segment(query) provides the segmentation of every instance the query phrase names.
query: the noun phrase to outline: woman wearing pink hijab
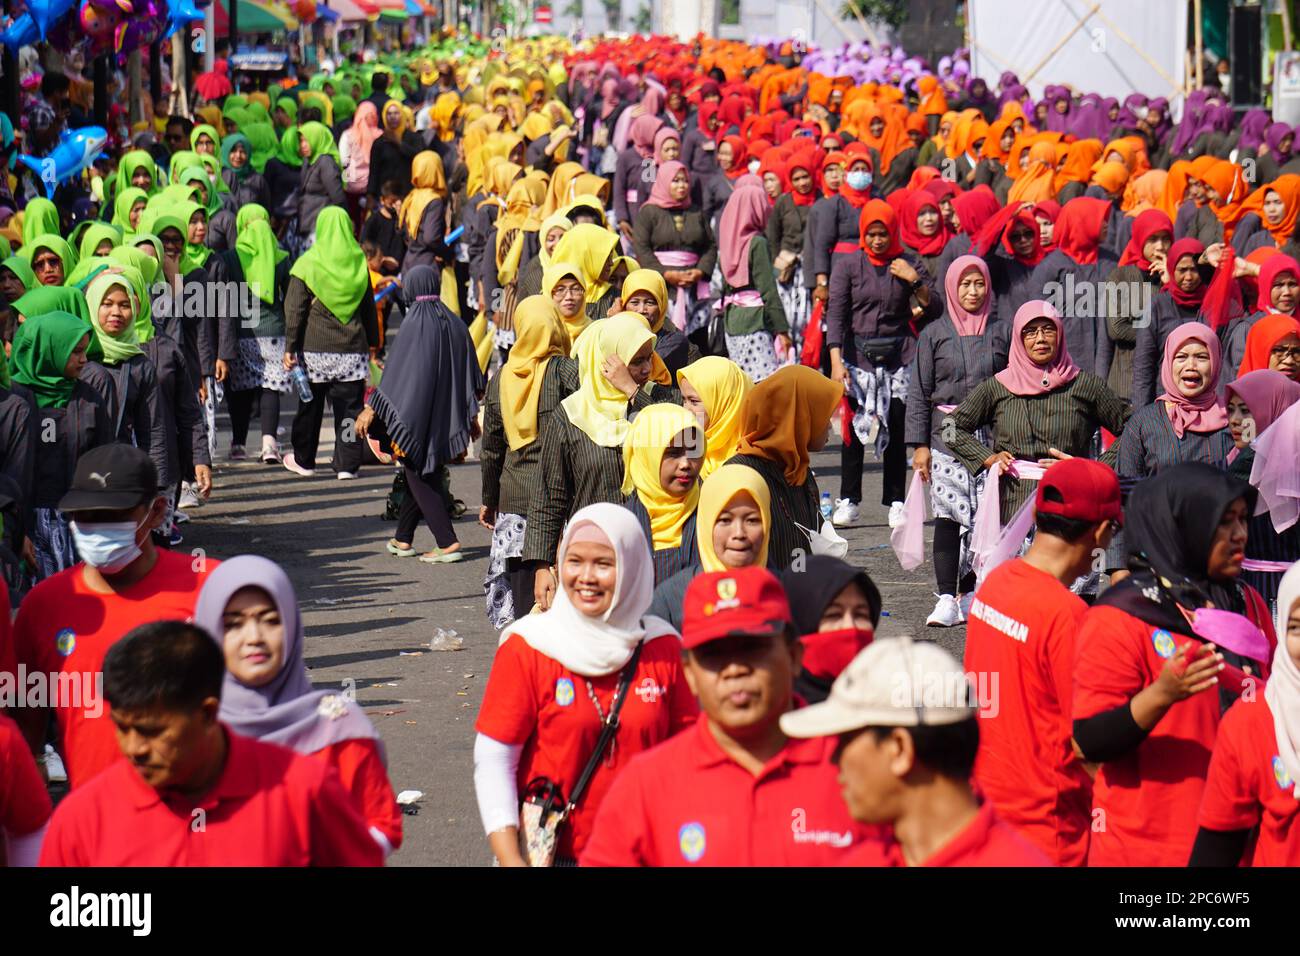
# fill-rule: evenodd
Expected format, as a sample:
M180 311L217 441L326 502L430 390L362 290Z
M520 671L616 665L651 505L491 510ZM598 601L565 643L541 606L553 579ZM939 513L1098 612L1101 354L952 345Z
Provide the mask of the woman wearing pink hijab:
M973 474L999 466L1000 519L1004 526L1036 490L1035 480L1015 476L1017 470L1029 473L1067 457L1089 457L1096 431L1103 427L1117 435L1122 433L1133 410L1097 376L1080 370L1071 357L1058 311L1047 301L1033 299L1020 307L1013 319L1007 368L980 383L942 423L948 449ZM979 429L987 429L992 438L992 448L976 437ZM1112 464L1116 453L1113 448L1100 460Z
M630 129L631 144L620 153L615 170L613 183L614 209L620 231L630 252L633 224L638 209L648 196L650 184L654 182L656 169L655 150L655 137L664 124L656 115L642 115L633 120Z
M726 348L729 357L746 372L755 386L774 373L791 351L789 327L777 288L771 253L764 231L772 206L761 184L754 185L738 183L719 218L718 244L723 282L722 300Z
M635 259L642 268L655 270L663 276L672 300L669 312L671 324L682 334L695 329L691 319L699 303L707 299L709 294L709 280L717 261L718 247L702 209L692 203L688 169L683 163L673 160L660 164L650 195L637 212L633 232L633 251Z
M969 545L977 504L985 482L983 473L974 474L951 453L944 441L943 420L980 384L1008 365L1010 322L989 321L994 312L994 299L988 266L981 257L963 254L953 261L944 275L946 313L925 326L918 338L907 395L904 440L912 455L913 468L928 485L934 524L933 562L935 567L938 601L926 624L941 627L954 626L962 621L961 602L965 595L973 594L975 582Z
M377 107L368 100L363 100L358 106L352 125L342 133L338 144L342 163L346 197L350 215L359 225L361 208L360 199L367 191L369 185L371 149L375 141L383 135Z

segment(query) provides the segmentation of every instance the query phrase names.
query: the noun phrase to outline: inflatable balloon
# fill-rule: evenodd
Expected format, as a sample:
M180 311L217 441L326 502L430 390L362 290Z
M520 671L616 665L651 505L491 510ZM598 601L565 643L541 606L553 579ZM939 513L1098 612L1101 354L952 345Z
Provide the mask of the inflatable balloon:
M6 29L0 33L0 41L15 55L20 47L36 43L40 37L37 24L29 12L19 17Z
M203 20L206 14L195 6L194 0L168 0L167 7L167 26L163 36L167 39L178 30L187 26L191 23Z
M28 12L35 24L40 39L44 40L52 27L74 8L77 0L29 0L27 6Z
M80 25L85 32L97 45L105 43L120 23L123 15L114 4L110 9L88 1L80 7L78 18Z
M45 188L47 197L52 197L58 184L80 173L91 165L101 153L107 141L107 133L103 127L91 126L73 130L65 130L60 137L60 142L47 157L36 157L20 153L18 160L34 172L41 180Z

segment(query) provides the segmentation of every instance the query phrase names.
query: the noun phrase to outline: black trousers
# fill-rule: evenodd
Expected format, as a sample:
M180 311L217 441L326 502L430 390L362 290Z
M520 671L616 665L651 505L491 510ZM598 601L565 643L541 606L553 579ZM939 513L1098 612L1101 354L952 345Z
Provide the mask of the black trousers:
M364 406L365 380L352 382L311 383L313 398L312 402L300 403L292 425L292 440L295 459L300 466L310 469L314 468L327 397L332 404L337 435L332 466L336 472L343 471L356 472L362 464L362 444L353 427Z
M524 562L522 558L508 558L506 564L513 598L515 618L518 619L530 613L535 603L534 592L534 570L530 565Z
M884 453L882 503L887 506L893 502L904 500L907 480L907 458L904 437L906 403L894 397L890 404L887 424L890 437ZM841 463L840 497L858 503L862 501L862 480L865 448L850 427L851 443L842 446Z
M232 433L232 444L244 446L246 442L253 409L255 403L259 405L261 435L275 437L279 425L281 401L281 393L268 389L250 389L229 392L227 397Z
M404 498L399 512L394 539L402 543L413 543L415 530L422 516L434 536L437 548L445 548L456 543L457 539L445 498L435 482L425 478L408 466L403 465L407 481L407 493Z

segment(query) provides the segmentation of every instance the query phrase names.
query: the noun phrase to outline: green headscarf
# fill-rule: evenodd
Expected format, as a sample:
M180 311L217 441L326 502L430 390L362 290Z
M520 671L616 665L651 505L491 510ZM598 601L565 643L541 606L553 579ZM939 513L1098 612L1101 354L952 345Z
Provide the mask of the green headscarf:
M353 98L346 94L336 94L332 100L334 124L337 124L352 119L357 109L357 104Z
M332 157L341 170L342 161L332 133L329 128L320 122L313 121L301 125L299 129L302 136L309 144L311 151L307 161L309 165L316 162L322 155L328 155Z
M254 222L259 221L270 223L270 216L265 207L257 203L245 203L236 214L236 225L237 231L241 231Z
M0 259L7 258L13 254L12 244L7 236L0 235Z
M200 207L205 209L209 219L223 208L221 200L205 168L198 166L193 166L181 172L179 180L182 184L201 184L206 195L206 204ZM194 201L198 201L197 185Z
M56 234L41 234L33 236L30 240L25 242L19 253L31 264L40 248L49 249L59 256L63 264L65 280L77 263L78 257L76 253L62 237Z
M69 312L82 318L90 331L89 312L84 295L79 289L61 286L37 286L12 303L13 308L27 319L50 312L59 311Z
M114 211L112 223L122 229L124 234L129 234L133 231L130 221L130 211L137 201L144 201L147 205L148 195L142 188L130 186L118 193L114 206Z
M80 260L64 284L68 287L83 292L92 279L105 270L114 268L114 263L106 256L91 256Z
M120 243L122 236L121 232L114 226L103 223L92 223L82 234L79 245L79 261L94 256L96 248L105 240L109 241L111 246L115 246Z
M20 255L11 255L0 264L0 268L6 268L19 278L26 290L30 291L39 287L39 283L28 261Z
M241 132L229 135L222 141L221 150L221 162L223 169L232 172L238 181L244 180L253 170L251 159L253 151L247 136ZM230 154L236 146L242 146L247 158L243 166L237 168L232 166L230 160Z
M198 152L197 147L199 136L206 133L213 142L216 149L219 153L222 141L222 138L213 126L206 124L199 124L192 129L190 137L190 144L193 151Z
M242 94L229 94L223 101L222 111L224 116L228 108L235 107L243 107L247 105L248 101L247 97Z
M221 175L222 167L219 157L206 154L200 154L203 166L208 172L209 180L217 192L230 192Z
M195 201L195 188L192 182L186 182L167 186L159 193L150 199L147 205L146 212L154 212L159 209L165 209L180 202ZM142 226L144 221L142 216L141 221Z
M274 304L276 295L276 267L289 254L279 247L276 237L268 222L256 219L238 230L238 236L235 248L247 283L254 289L261 300L268 304Z
M250 101L245 108L250 116L252 122L256 123L260 122L269 125L273 125L270 113L264 105L259 101Z
M119 163L116 184L116 194L120 196L124 191L132 187L132 179L136 171L141 168L148 169L150 176L150 185L145 191L147 196L152 196L159 188L158 166L151 154L145 150L133 150L125 153Z
M160 270L164 251L160 238L155 234L147 232L138 232L129 238L129 247L138 249L147 243L154 249L156 255L152 257Z
M182 234L185 239L185 246L179 265L181 273L186 274L204 265L211 254L211 250L205 245L192 243L188 237L190 221L196 212L207 212L198 203L190 201L176 204L167 211L179 220ZM155 220L160 232L163 227Z
M326 79L325 73L316 73L311 76L308 81L308 89L314 91L319 91L323 89Z
M250 163L253 169L260 173L264 171L267 161L277 154L280 141L271 123L253 123L242 129L250 142Z
M288 116L290 126L296 125L297 119L298 106L296 101L287 95L283 95L278 99L272 99L274 108L282 109Z
M175 152L171 158L169 166L169 182L175 184L180 182L179 175L185 170L193 166L203 167L203 161L199 153L189 150Z
M30 200L25 207L23 223L23 245L27 246L34 238L47 235L61 236L61 225L58 210L52 201L43 197L38 197Z
M124 273L106 272L95 278L86 289L86 296L93 328L106 362L110 365L117 365L137 355L143 354L139 344L135 321L139 311L139 297L133 283ZM109 290L115 287L123 289L129 297L132 311L132 320L121 332L114 335L105 331L101 326L98 311Z
M299 154L300 131L298 125L292 125L285 129L280 138L280 145L278 157L286 165L296 168L301 167L302 160Z
M72 395L76 380L66 378L65 368L74 350L86 335L95 336L88 320L66 311L53 310L29 316L15 332L11 359L12 380L31 389L40 408L65 408Z
M323 305L343 324L350 322L369 287L368 267L363 253L353 234L351 219L342 207L328 206L320 211L316 222L314 243L292 266L291 275L300 278Z
M108 258L139 271L146 290L156 281L161 268L160 261L134 245L121 245L114 248L110 253Z

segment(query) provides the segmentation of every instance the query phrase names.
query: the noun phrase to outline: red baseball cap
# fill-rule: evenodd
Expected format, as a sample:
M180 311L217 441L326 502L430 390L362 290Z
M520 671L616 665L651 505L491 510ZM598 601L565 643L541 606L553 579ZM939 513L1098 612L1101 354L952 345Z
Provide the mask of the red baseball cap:
M693 579L686 592L684 600L682 635L684 648L690 649L723 637L740 634L751 635L780 634L792 625L792 616L786 594L779 580L765 568L752 566L746 568L701 574Z
M1117 475L1110 467L1097 461L1081 458L1071 458L1050 465L1039 482L1035 509L1040 513L1096 523L1106 520L1122 521L1121 489Z

